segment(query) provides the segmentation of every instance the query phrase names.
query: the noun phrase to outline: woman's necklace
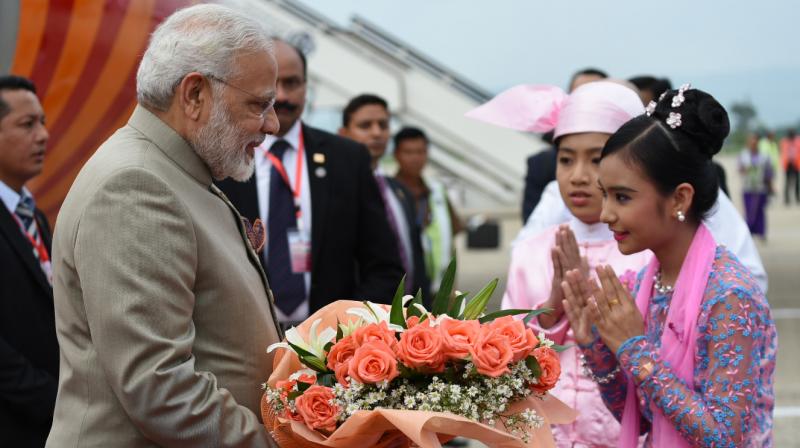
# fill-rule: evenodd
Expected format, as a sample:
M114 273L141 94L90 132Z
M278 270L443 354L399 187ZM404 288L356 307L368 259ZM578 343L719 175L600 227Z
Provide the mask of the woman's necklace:
M665 295L671 293L674 289L674 287L670 285L666 285L661 283L662 273L660 269L654 276L654 288L659 295Z

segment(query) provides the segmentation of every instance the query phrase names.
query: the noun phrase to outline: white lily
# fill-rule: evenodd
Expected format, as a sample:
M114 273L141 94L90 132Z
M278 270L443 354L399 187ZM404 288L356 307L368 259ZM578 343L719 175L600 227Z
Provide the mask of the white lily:
M353 308L349 308L346 312L351 315L359 317L367 324L373 323L378 324L381 322L386 322L389 328L395 331L401 332L404 330L401 326L390 323L390 311L386 309L381 305L368 301L364 301L364 307Z
M320 360L325 361L325 352L324 347L336 337L336 331L330 327L325 329L318 336L317 329L323 319L318 319L313 322L309 332L309 340L307 343L298 332L297 328L293 327L286 331L285 335L287 342L280 342L272 344L267 348L267 354L278 348L283 348L295 351L289 344L290 343L313 355Z
M416 303L413 305L424 315L426 315L430 317L430 313L422 304Z
M341 329L343 337L346 337L353 333L357 329L365 325L363 319L359 318L360 319L352 320L343 323L339 322L339 328Z

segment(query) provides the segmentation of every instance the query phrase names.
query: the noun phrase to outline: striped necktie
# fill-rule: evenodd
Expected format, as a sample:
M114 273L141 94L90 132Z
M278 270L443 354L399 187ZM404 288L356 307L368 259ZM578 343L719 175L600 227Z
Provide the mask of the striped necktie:
M39 241L38 229L34 215L35 205L34 198L25 192L24 191L15 211L16 214L19 218L25 230L33 241ZM37 258L39 258L39 254L36 252Z

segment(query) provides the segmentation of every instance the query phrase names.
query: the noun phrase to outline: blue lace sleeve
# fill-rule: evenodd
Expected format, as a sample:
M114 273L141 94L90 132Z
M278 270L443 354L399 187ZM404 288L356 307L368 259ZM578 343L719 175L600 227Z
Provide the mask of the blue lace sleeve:
M687 384L676 376L668 365L659 358L656 348L645 337L633 338L620 347L618 358L622 369L632 374L639 392L652 407L657 407L675 426L682 435L695 446L735 447L742 446L744 438L751 430L756 419L752 418L756 405L756 397L763 396L762 365L770 365L769 359L765 364L764 357L774 353L768 346L775 343L774 326L765 307L749 296L749 290L734 288L705 303L699 322L703 322L698 335L694 384ZM639 379L640 368L649 363L651 375Z

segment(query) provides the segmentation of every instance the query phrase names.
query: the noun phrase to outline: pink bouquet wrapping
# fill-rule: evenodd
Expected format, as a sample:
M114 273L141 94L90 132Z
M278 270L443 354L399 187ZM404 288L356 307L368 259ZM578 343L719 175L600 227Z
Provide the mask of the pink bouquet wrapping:
M430 312L421 305L421 297L402 296L402 282L391 307L367 302L337 301L318 311L298 327L289 329L284 342L273 344L268 350L279 350L262 401L262 414L265 426L281 446L314 447L393 447L414 445L426 448L441 447L440 442L460 435L497 447L547 447L555 445L548 425L574 421L576 412L546 392L556 384L560 374L558 348L541 334L537 337L523 320L514 319L511 315L527 313L527 320L540 311L508 310L487 314L483 313L496 283L492 283L470 300L459 294L451 302L452 276L447 276Z

